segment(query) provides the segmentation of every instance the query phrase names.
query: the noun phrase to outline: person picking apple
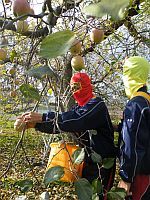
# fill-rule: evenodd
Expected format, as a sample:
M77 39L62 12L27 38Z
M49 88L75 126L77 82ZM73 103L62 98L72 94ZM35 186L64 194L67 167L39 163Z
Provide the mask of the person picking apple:
M82 177L87 179L90 183L95 179L99 179L102 183L103 187L103 191L99 193L100 199L107 199L106 193L110 190L113 185L115 172L115 165L116 149L114 145L114 132L113 128L107 108L104 102L101 97L97 97L94 93L90 78L87 74L82 72L78 72L71 77L70 86L73 96L77 103L72 109L65 112L59 113L49 111L49 112L41 114L36 112L28 112L24 113L21 117L22 121L26 124L26 128L34 128L39 131L50 134L58 134L62 131L63 132L71 132L77 137L79 145L84 148L86 153L84 161L84 165L82 175ZM99 163L93 161L91 156L94 152L103 158L114 158L114 161L110 169L106 169Z

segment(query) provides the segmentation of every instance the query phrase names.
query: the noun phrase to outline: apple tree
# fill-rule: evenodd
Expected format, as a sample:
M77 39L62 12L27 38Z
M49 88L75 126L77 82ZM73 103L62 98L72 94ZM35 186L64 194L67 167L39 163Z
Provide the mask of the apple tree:
M69 108L73 103L69 86L70 79L73 73L81 70L86 72L91 76L95 93L102 96L111 108L122 108L125 98L121 77L122 77L122 65L125 58L134 55L140 55L149 59L149 48L150 44L149 37L149 16L150 2L147 0L113 0L115 1L106 0L97 1L75 0L2 0L0 6L0 11L1 15L0 22L0 32L1 36L0 43L0 72L1 76L0 81L0 103L2 106L1 114L12 113L16 115L27 110L35 110L39 109L40 104L45 105L47 110L52 108L58 111L63 111ZM87 186L88 183L84 180L78 183ZM82 192L78 192L80 197ZM87 190L91 192L88 186Z

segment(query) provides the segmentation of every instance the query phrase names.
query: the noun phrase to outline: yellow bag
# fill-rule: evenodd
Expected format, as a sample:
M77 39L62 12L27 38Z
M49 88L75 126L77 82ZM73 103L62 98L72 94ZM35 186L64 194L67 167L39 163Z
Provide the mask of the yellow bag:
M72 157L71 157L75 150L76 150L80 147L79 146L72 143L52 143L50 144L51 150L48 163L47 169L52 168L50 167L59 166L57 165L64 167L64 175L60 180L60 181L69 182L73 182L78 179L77 178L82 176L83 163L76 165L78 164L73 164L72 159Z

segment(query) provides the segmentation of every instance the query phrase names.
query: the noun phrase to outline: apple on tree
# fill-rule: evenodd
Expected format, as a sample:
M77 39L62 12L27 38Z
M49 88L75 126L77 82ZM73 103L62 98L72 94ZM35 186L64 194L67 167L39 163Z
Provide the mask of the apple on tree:
M30 5L27 0L14 0L13 3L12 7L14 16L17 16L15 17L19 16L31 13L31 10Z
M71 64L72 68L76 71L80 71L85 68L83 57L79 55L75 56L71 59Z
M33 8L30 8L30 14L33 14L34 16L35 13Z
M4 2L7 4L11 2L11 0L5 0Z
M97 44L101 42L104 38L104 31L101 29L93 28L90 33L90 39L92 43L96 43Z
M3 37L1 42L1 46L5 47L6 46L8 45L8 39L4 37Z
M9 70L8 74L9 73L10 75L14 75L16 71L13 67Z
M14 90L10 92L10 96L13 98L15 98L17 95L16 90L15 92Z
M16 29L18 33L23 33L28 31L28 29L29 25L28 25L27 21L19 21L21 20L17 21L16 25Z
M15 85L19 85L20 81L17 79L14 81Z
M81 42L77 39L76 38L72 45L70 49L71 54L73 55L77 55L81 53L81 46L82 48Z
M0 48L0 60L2 60L2 61L6 59L7 55L7 53L6 49L2 48Z

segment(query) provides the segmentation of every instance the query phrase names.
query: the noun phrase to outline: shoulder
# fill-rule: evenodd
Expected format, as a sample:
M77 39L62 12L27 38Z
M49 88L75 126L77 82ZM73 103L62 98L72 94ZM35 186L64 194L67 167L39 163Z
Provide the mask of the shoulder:
M128 101L125 107L124 112L126 115L137 115L141 113L143 109L147 107L148 106L147 102L146 98L145 100L142 96L135 96L137 97L133 97L132 99Z
M126 105L126 106L130 106L135 107L143 108L148 106L148 102L147 101L144 97L140 96L135 96L137 97L134 97L130 100L128 102Z
M100 97L97 97L90 99L90 101L84 106L88 107L92 107L105 106L105 104L104 100Z
M100 103L104 103L104 100L100 97L95 97L91 99L90 100L88 103L99 104Z

